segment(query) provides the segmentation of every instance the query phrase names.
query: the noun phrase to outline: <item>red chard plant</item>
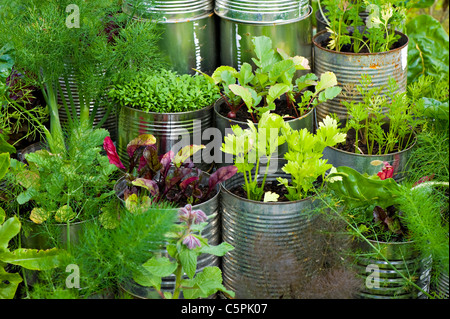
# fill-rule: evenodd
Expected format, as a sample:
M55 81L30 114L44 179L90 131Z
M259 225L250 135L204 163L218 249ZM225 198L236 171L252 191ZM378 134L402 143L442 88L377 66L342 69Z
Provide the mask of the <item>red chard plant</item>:
M209 176L196 167L190 159L196 152L205 147L204 145L188 145L184 147L177 153L170 151L162 155L158 155L156 147L156 140L154 136L150 134L142 134L128 143L127 148L127 153L129 157L129 164L128 169L123 165L110 138L105 138L104 143L104 149L106 150L110 163L118 167L123 173L126 185L123 194L124 201L132 194L140 195L145 189L151 197L153 202L159 203L164 199L181 205L190 204L197 204L208 200L211 195L219 184L231 177L237 172L237 168L233 165L222 167L217 170Z

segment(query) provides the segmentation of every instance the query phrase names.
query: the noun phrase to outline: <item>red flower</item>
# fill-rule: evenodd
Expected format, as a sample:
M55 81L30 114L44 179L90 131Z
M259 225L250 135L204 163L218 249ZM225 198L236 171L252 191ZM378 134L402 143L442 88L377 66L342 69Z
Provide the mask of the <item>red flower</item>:
M384 180L388 178L393 178L394 173L394 169L393 168L387 161L383 162L383 166L382 171L378 172L377 174L381 180Z
M107 153L107 157L108 157L110 163L115 165L116 166L121 169L126 169L124 165L122 163L116 151L116 149L113 143L113 142L109 136L106 136L104 140L103 147Z

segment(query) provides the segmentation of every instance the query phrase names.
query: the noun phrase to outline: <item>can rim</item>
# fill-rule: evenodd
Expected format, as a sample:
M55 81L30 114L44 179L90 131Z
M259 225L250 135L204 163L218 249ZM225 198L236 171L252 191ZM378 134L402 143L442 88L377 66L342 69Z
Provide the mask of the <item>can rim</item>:
M326 33L330 33L326 30L322 30L314 35L312 39L313 46L323 51L335 54L344 55L344 56L348 55L351 56L371 56L382 55L391 54L394 52L400 51L407 47L409 43L409 37L405 34L401 32L396 30L395 33L400 35L401 37L402 38L406 40L405 44L397 48L382 52L364 53L344 52L340 52L328 49L323 47L316 41L318 37L319 37L325 34Z
M219 13L217 9L215 7L214 12L214 13L222 19L246 24L267 25L279 25L292 23L297 22L303 20L305 20L311 16L313 12L313 9L311 5L308 5L308 13L296 18L287 20L281 20L281 19L269 21L254 21L231 18Z

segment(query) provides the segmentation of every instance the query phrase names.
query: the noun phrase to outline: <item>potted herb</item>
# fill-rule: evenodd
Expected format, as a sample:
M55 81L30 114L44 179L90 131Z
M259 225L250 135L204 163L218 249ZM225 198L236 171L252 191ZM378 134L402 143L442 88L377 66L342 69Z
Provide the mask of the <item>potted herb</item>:
M403 24L406 11L404 5L396 1L385 1L381 6L377 3L367 2L366 10L370 13L364 22L359 13L362 3L343 0L337 1L322 1L323 6L327 9L327 16L329 27L325 30L318 33L313 37L314 63L316 75L326 72L334 72L340 87L345 88L354 87L358 82L362 74L369 74L373 79L374 87L384 87L380 94L386 94L385 86L388 81L389 77L393 76L399 85L398 92L406 92L407 72L408 37L395 29ZM320 120L330 113L336 113L340 119L346 119L346 110L341 105L343 99L357 101L361 100L361 94L356 91L349 95L344 90L336 98L321 104L317 109L318 119Z
M46 148L25 155L27 164L12 159L11 170L14 175L15 183L23 188L21 193L17 197L17 202L21 205L32 203L32 208L28 216L22 216L27 222L25 235L23 241L33 248L44 248L53 242L58 248L63 245L68 247L77 240L76 231L86 222L98 217L115 192L111 190L113 185L113 174L116 167L110 164L107 157L101 154L101 148L102 142L109 132L104 129L85 129L80 128L72 130L66 141L68 147L66 152L56 154L52 153Z
M171 151L159 156L156 147L156 138L149 134L143 134L127 143L127 153L129 157L129 165L127 169L121 162L112 141L107 137L104 142L104 147L111 163L115 164L123 174L114 187L118 197L125 201L133 196L142 205L147 204L141 199L149 197L151 202L156 205L168 202L176 207L181 208L188 204L192 206L192 210L202 210L208 219L202 235L214 246L220 242L220 219L219 208L220 184L234 175L238 169L233 166L222 167L210 174L199 170L190 159L195 153L205 147L201 145L188 145L175 154ZM219 263L217 256L203 255L199 259L199 264L213 266Z
M157 150L160 155L172 150L175 153L185 146L192 144L206 144L209 137L204 137L203 132L212 126L212 109L214 102L219 97L218 88L201 76L184 74L180 75L173 71L162 69L156 72L151 70L141 71L131 78L124 78L120 82L116 83L109 93L109 97L120 107L118 118L118 150L120 158L126 163L127 157L125 152L127 143L136 136L144 133L153 134L157 139ZM212 161L206 155L199 152L193 160L198 164L202 163L205 169Z
M13 272L8 272L5 266L10 265L17 265L29 270L43 270L58 267L60 263L60 255L62 251L55 248L50 248L46 250L28 249L21 247L13 250L13 245L9 242L21 232L21 223L18 217L14 216L6 219L5 211L0 206L0 232L2 235L0 241L0 279L2 283L0 290L0 296L5 299L13 299L16 293L18 286L23 280L19 273ZM10 158L9 153L0 153L0 181L8 171L10 164Z
M60 106L67 112L67 124L73 126L100 127L112 112L111 104L105 102L105 93L109 88L113 79L119 75L131 74L142 68L150 68L162 65L159 51L153 50L159 37L155 23L137 23L124 14L116 14L120 9L120 3L114 0L85 2L77 0L73 1L59 0L42 2L34 0L24 0L18 5L14 2L10 2L2 7L2 17L0 24L1 32L0 43L11 43L15 51L15 66L20 71L24 68L37 77L26 76L24 80L26 84L34 84L40 87L50 114L50 130L45 130L50 150L54 154L65 151L64 129L59 114ZM71 75L76 79L77 97L69 92L67 95L62 94L61 78ZM105 31L111 18L121 26L113 44L110 43L110 34ZM103 118L93 126L97 111L102 107L106 107L107 111L103 113ZM75 107L75 98L81 103L78 111ZM64 80L64 85L67 89L70 85ZM62 100L58 106L58 95Z
M390 173L391 167L385 162L383 168L377 175L364 175L349 167L338 167L328 176L329 182L327 186L340 202L337 214L347 222L349 231L356 236L357 247L355 249L357 263L361 275L366 277L366 284L360 295L364 298L415 298L422 295L428 295L428 288L430 277L431 259L419 249L411 236L410 224L406 222L404 216L409 214L405 210L410 205L405 205L404 191L411 193L411 189L407 189L395 181ZM367 276L367 270L373 272Z
M248 120L257 125L262 114L268 111L281 115L294 129L306 128L312 132L314 128L314 109L319 104L335 97L341 90L337 85L336 78L333 73L328 72L317 76L311 73L296 78L297 71L309 69L308 60L300 56L289 57L282 49L272 50L272 39L265 36L253 37L252 43L256 57L252 59L256 66L254 71L249 63L243 63L239 71L229 66L219 66L211 76L212 81L221 88L222 98L217 101L214 107L216 124L223 136L230 132L231 125L239 125L246 129Z
M234 293L225 289L222 284L222 274L220 268L216 266L198 264L203 258L198 258L202 255L222 256L234 248L225 242L215 246L210 244L207 239L202 236L201 232L207 222L207 215L201 210L194 210L191 204L184 207L179 209L178 222L172 231L168 233L164 251L156 251L151 258L141 265L140 269L133 274L133 280L141 287L152 287L156 292L158 297L166 299L177 299L182 297L187 299L206 298L213 296L219 291L233 298ZM153 297L148 291L145 295L139 294L139 290L135 288L133 294L141 298ZM137 199L137 195L133 195L127 199L127 206L132 206L133 196ZM145 206L138 209L146 209Z
M23 83L23 75L14 69L14 49L9 45L4 45L0 50L0 106L1 110L0 121L0 145L6 148L6 142L11 145L8 152L16 153L16 149L19 150L31 144L43 136L43 125L48 121L48 113L40 103L39 89L35 86L28 86ZM5 151L0 149L1 152Z
M305 240L315 218L314 210L318 208L314 194L322 189L326 171L332 167L322 157L323 149L328 145L334 145L344 140L345 135L339 132L336 121L328 117L325 122L320 124L316 134L311 133L305 128L301 130L294 130L278 115L268 111L262 115L257 128L252 122L248 121L249 128L244 130L238 126L233 126L233 134L226 135L222 150L235 156L235 164L239 173L222 184L222 234L223 241L231 244L235 249L223 256L224 285L235 292L237 298L253 298L266 283L270 288L270 298L286 297L291 283L288 278L295 278L288 273L283 280L272 280L265 277L265 268L269 267L273 268L284 263L295 263L306 258L303 247L308 244ZM259 256L265 253L263 246L256 250L260 242L270 242L271 249L276 246L282 258L261 263ZM283 159L272 157L278 146L286 142L290 148ZM251 288L246 286L245 291L237 288L238 282L252 282Z
M423 111L422 107L408 98L406 92L397 92L398 86L394 79L390 78L385 96L380 94L380 88L372 86L373 80L369 75L363 75L360 84L357 88L362 97L362 101L343 101L348 116L346 120L341 121L342 129L347 135L346 141L333 147L329 147L324 150L324 156L335 166L349 166L362 173L375 174L378 170L377 165L371 165L372 162L378 163L387 162L392 166L395 178L399 180L405 177L408 169L407 164L416 142L416 135L420 130L424 121L422 117Z

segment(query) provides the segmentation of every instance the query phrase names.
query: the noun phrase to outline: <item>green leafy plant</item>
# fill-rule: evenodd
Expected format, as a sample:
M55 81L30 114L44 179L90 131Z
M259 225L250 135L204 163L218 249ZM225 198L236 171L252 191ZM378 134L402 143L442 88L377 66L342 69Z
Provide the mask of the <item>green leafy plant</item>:
M438 79L444 74L446 74L448 84L449 48L449 36L439 21L428 15L419 15L408 22L406 27L409 40L408 49L408 83L412 83L418 80L421 75L428 75ZM422 27L425 25L427 26L426 30Z
M222 256L233 248L230 244L224 242L216 246L209 245L206 238L203 238L200 233L205 226L205 222L207 217L202 210L193 210L189 204L179 210L179 222L173 231L167 234L168 240L166 246L168 257L155 255L144 263L139 271L135 272L133 278L139 285L155 288L162 298L169 299L178 299L182 292L184 298L190 299L205 298L219 291L224 293L229 296L234 297L234 292L227 290L222 284L222 274L220 268L213 266L204 267L201 272L197 272L197 258L202 254L211 254L217 256ZM162 277L175 276L175 287L173 293L169 292L163 292L161 288ZM182 278L185 273L188 278Z
M247 198L253 200L261 200L264 193L264 187L266 178L269 170L271 159L281 144L285 143L286 137L281 134L283 128L287 126L282 117L267 111L262 115L257 128L250 120L248 121L249 129L243 130L240 126L236 125L232 126L233 134L228 134L224 139L221 150L226 153L234 155L234 165L237 169L237 173L243 173L245 182L244 188L247 194ZM264 158L266 167L261 184L259 185L258 177L261 163Z
M101 144L108 132L103 129L84 129L80 128L71 131L67 139L68 150L64 153L54 154L45 149L40 150L25 155L28 165L12 159L11 169L15 176L15 181L23 187L23 191L17 196L17 202L22 205L30 201L34 205L29 218L38 225L47 221L52 222L66 223L98 216L106 200L115 192L111 190L113 183L112 177L116 167L110 164L107 157L101 154Z
M388 88L389 92L385 95L379 94L384 87L372 87L372 80L369 74L363 74L360 83L355 89L362 95L362 101L350 101L343 100L342 103L347 109L348 116L343 130L350 136L349 131L354 131L355 142L351 147L354 152L372 155L377 154L386 154L405 149L411 146L415 139L415 135L420 129L423 122L423 109L419 105L410 103L406 92L396 92L398 88L396 81L392 78L389 79Z
M127 78L123 82L115 84L109 93L110 98L122 106L126 106L138 109L147 112L170 113L198 110L211 105L219 98L219 88L202 76L185 74L180 75L173 71L162 69L157 71L140 71L132 78Z
M221 88L221 93L230 110L227 116L235 119L237 111L244 105L256 124L264 112L276 110L276 103L282 96L286 96L287 103L293 110L296 117L300 117L320 102L333 98L340 93L334 74L328 73L320 78L320 83L314 74L310 74L297 78L294 85L294 77L297 71L309 69L308 60L300 56L291 57L279 48L275 51L272 47L272 40L264 35L252 39L256 58L251 58L256 67L255 71L248 62L244 62L239 71L229 66L220 66L213 73L211 77L203 74ZM310 91L303 92L306 87L313 87L317 87L314 93ZM303 94L302 100L297 104L299 94Z
M7 219L4 210L0 206L0 299L12 299L15 295L18 286L23 280L19 273L10 273L5 270L5 266L8 264L20 266L27 269L34 270L43 270L59 266L59 259L61 251L55 248L47 250L42 250L19 248L12 251L10 249L9 243L14 237L18 235L21 229L21 223L16 215ZM0 180L5 176L10 164L10 158L8 153L0 153Z
M223 152L235 155L234 164L240 173L244 174L244 187L248 199L259 201L264 197L264 201L277 201L279 195L263 191L272 158L280 145L287 142L290 150L283 156L287 161L282 170L291 176L291 181L285 178L278 178L279 182L287 188L288 192L286 196L289 200L298 200L304 198L314 186L314 184L320 176L324 177L326 171L333 167L325 160L321 159L324 148L342 142L346 135L339 132L336 121L328 117L320 124L316 134L312 134L306 129L294 130L285 122L281 116L268 111L262 115L257 128L248 120L249 128L244 130L238 126L232 126L233 132L225 137L222 147ZM262 180L258 180L262 163L266 165Z
M290 175L291 181L285 178L276 178L280 183L285 186L288 191L287 198L292 201L299 200L311 195L311 191L315 188L315 184L321 176L322 178L322 184L319 190L323 187L325 180L325 173L334 166L328 164L326 159L322 159L323 151L326 147L333 146L344 141L346 135L339 130L337 121L328 116L320 123L315 135L306 129L296 130L286 126L283 130L283 134L285 137L290 150L283 157L288 161L281 170Z
M408 230L402 220L403 213L399 204L400 200L400 191L402 186L395 181L386 171L392 171L392 168L385 164L381 172L372 176L364 175L351 168L343 166L335 168L329 175L327 184L330 191L339 199L342 206L341 213L346 220L350 224L367 238L386 242L395 241L403 241L408 240Z
M339 0L339 1L322 0L318 2L325 19L328 25L327 29L330 34L330 39L327 48L339 52L344 51L358 53L364 51L371 53L389 51L392 47L399 39L399 35L395 33L396 28L402 28L406 15L406 9L412 5L401 0L382 0L358 1ZM369 13L368 18L364 21L360 14L363 10ZM323 9L326 9L325 14Z

